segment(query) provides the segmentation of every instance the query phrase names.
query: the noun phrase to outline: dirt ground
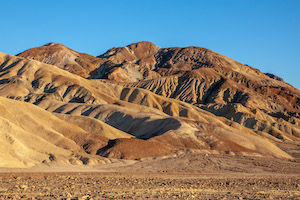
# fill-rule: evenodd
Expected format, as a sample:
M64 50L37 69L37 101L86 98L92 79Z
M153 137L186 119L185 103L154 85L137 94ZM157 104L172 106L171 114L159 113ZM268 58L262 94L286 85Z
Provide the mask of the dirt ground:
M100 173L84 173L0 173L0 179L1 183L0 188L0 199L100 199L265 199L300 199L300 182L299 175L268 174L262 175L237 173L225 174L193 174L159 173Z
M204 154L192 151L181 151L169 155L136 160L114 160L110 163L102 165L73 165L75 166L54 164L37 166L32 168L15 169L11 168L0 168L0 199L105 199L300 199L300 159L290 160L273 158Z

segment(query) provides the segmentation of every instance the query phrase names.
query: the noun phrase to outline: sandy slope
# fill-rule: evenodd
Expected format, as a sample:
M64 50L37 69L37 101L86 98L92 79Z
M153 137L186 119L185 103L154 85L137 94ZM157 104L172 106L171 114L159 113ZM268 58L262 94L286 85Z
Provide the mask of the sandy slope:
M89 143L91 139L100 146L105 146L105 141L103 138L92 135L75 125L59 119L52 114L31 104L7 99L2 97L0 98L1 106L1 157L1 161L0 162L2 167L28 167L38 164L52 162L74 164L83 164L84 160L94 163L104 162L101 157L93 157L88 155L83 151L82 146Z

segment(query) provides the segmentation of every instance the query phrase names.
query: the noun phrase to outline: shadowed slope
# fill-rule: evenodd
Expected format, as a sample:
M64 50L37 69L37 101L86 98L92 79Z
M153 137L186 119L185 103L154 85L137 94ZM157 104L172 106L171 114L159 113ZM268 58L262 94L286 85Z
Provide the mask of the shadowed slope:
M99 120L85 116L68 115L64 115L55 113L53 113L55 116L65 121L75 124L87 132L90 133L103 136L109 139L124 138L132 138L132 136L126 133L114 128L103 122Z

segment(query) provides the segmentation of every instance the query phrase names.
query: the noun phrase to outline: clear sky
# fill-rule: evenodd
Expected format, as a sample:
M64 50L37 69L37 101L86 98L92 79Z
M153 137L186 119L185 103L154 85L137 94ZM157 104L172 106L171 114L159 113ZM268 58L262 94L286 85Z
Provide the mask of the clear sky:
M110 48L123 46L140 41L150 41L161 47L175 47L198 46L210 49L256 68L264 72L272 73L282 78L300 90L300 0L212 0L200 1L184 0L180 1L174 0L114 0L109 1L54 0L49 1L39 0L7 0L0 3L1 28L0 35L0 51L14 55L30 48L43 45L49 42L56 42L61 43L77 51L97 56L103 53Z

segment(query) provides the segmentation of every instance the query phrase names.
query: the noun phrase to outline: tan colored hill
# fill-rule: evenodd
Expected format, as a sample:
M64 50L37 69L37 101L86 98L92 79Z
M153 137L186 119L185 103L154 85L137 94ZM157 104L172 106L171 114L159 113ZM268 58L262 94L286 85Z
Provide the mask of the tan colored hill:
M0 121L1 125L0 132L0 139L1 143L0 152L1 156L0 165L2 167L17 167L15 168L29 167L37 164L53 162L58 163L72 164L103 163L108 162L101 158L89 155L85 153L82 147L88 145L92 144L102 147L106 145L105 138L100 137L100 134L96 135L89 134L74 124L71 124L56 117L52 114L31 104L8 99L0 97L0 106L1 110L0 115Z
M185 148L200 149L207 153L242 155L269 156L288 158L293 158L275 145L276 139L264 134L259 135L250 129L223 117L219 117L196 106L183 101L162 96L141 88L127 87L121 84L97 80L88 80L54 66L35 61L0 53L0 74L1 80L0 95L5 97L32 103L48 111L43 111L45 118L49 115L53 118L76 128L80 133L73 131L64 132L58 131L63 135L71 140L76 148L87 157L91 156L95 157L97 153L112 158L124 158L131 159L164 154L177 149ZM31 122L45 127L48 122L40 121ZM289 126L295 129L299 126L298 122ZM294 142L298 138L286 133ZM14 123L19 123L20 118L10 120ZM133 136L137 139L124 140L120 138L128 138ZM9 100L18 106L20 102ZM29 132L36 134L36 129ZM57 123L51 123L56 128ZM27 106L30 109L36 106ZM144 145L150 147L145 149ZM59 113L54 115L50 113Z
M113 139L117 137L122 139L125 143L125 147L120 149L116 145L117 152L121 151L123 158L116 155L111 155L106 157L132 159L154 155L159 155L171 152L170 148L164 147L161 143L133 139L126 141L125 138L130 138L131 136L104 123L98 120L82 116L73 116L57 114L54 115L42 109L28 103L22 102L0 97L0 122L1 126L0 131L0 140L1 144L0 151L1 156L0 167L9 167L18 168L29 167L43 163L48 164L53 163L58 164L81 165L89 165L109 163L111 161L96 155L110 146L109 139ZM135 147L133 152L125 152L131 149L130 144L142 144ZM151 152L143 148L146 146L151 147ZM124 146L123 142L120 146Z

